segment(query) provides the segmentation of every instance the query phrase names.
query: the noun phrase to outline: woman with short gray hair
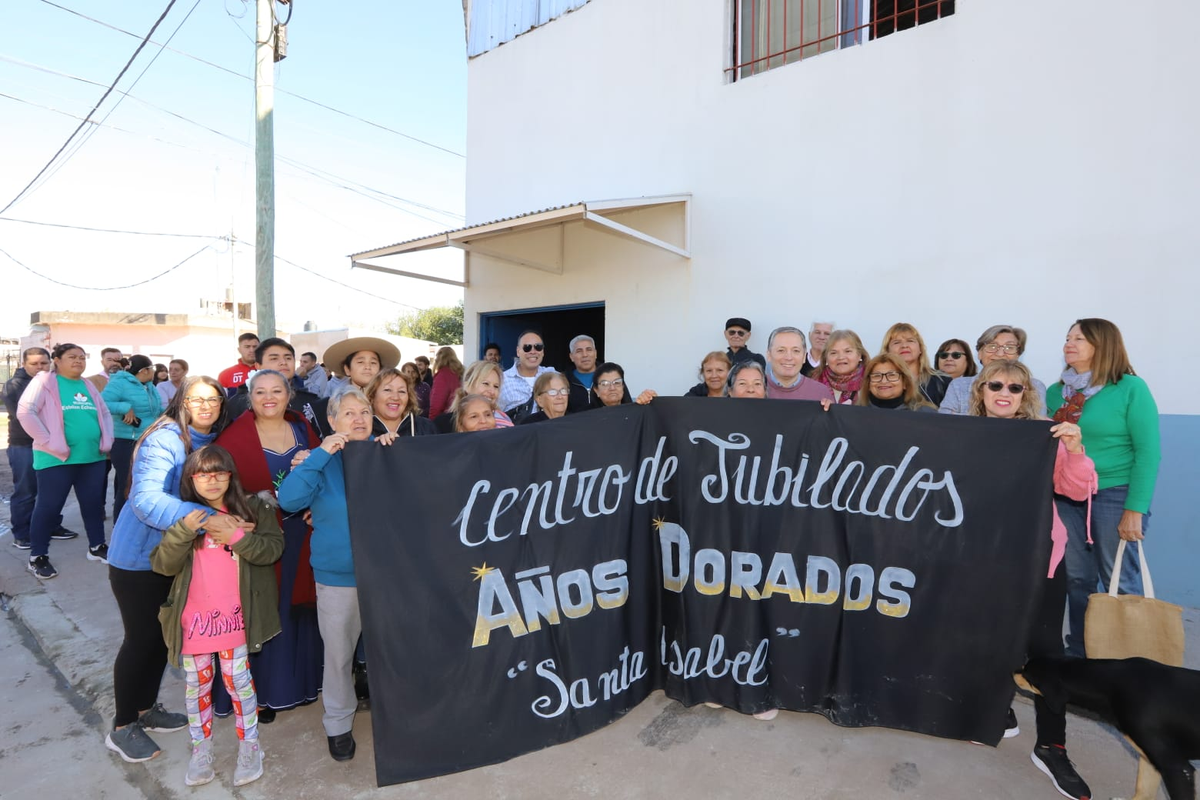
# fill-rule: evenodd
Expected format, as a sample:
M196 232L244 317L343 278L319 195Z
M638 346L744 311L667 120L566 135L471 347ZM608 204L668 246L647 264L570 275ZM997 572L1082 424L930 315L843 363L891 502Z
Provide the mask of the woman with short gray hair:
M1018 327L1000 324L989 327L978 338L976 348L980 363L980 370L997 360L1018 361L1025 349L1027 339L1025 330ZM971 390L978 377L962 376L951 381L939 408L939 414L970 415ZM1031 385L1037 400L1036 415L1045 416L1045 386L1034 377Z

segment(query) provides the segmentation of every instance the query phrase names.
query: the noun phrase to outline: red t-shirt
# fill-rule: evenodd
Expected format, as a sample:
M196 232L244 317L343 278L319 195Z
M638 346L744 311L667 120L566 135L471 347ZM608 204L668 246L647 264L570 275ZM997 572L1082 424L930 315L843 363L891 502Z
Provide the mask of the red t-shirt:
M228 389L238 389L246 382L248 375L253 369L253 365L247 365L240 361L219 373L218 382L224 387Z

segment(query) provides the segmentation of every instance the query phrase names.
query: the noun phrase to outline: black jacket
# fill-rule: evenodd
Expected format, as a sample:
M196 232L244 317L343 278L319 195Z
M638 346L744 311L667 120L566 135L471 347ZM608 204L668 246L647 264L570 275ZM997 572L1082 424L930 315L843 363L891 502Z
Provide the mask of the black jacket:
M4 384L4 404L8 414L8 446L27 447L32 447L33 441L20 424L17 418L17 407L19 399L33 378L21 367L16 370L11 379Z
M419 415L408 414L398 427L398 435L403 436L416 435L414 436L433 435L440 433L433 421ZM387 433L387 429L382 420L377 417L373 417L372 428L372 435L378 437Z
M726 354L734 364L744 361L753 360L759 363L766 370L765 356L752 352L748 347L744 347L735 353L732 349L727 349Z
M580 382L574 369L566 373L570 391L567 410L568 414L586 410L594 406L596 401L590 389ZM596 372L593 372L593 380Z

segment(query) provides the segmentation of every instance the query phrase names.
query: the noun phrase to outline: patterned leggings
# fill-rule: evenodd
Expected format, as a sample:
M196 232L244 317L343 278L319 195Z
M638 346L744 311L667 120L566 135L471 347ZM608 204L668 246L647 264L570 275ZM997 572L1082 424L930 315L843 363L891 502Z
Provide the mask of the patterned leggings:
M223 681L233 703L239 740L257 740L257 701L254 683L248 667L248 650L244 644L232 650L224 650L216 654L219 659ZM211 738L213 713L212 704L212 688L214 677L213 654L200 655L183 655L182 662L186 680L185 703L188 716L189 729L193 742L198 742Z

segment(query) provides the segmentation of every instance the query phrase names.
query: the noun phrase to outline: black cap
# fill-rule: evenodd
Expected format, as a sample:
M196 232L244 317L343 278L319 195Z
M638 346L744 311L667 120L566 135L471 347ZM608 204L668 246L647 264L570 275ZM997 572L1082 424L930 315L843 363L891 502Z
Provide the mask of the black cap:
M748 319L737 317L728 319L724 328L727 330L732 327L736 326L744 328L747 332L751 331L751 324Z
M146 355L137 354L130 357L129 362L128 372L134 375L146 368L152 368L154 364L152 360Z

